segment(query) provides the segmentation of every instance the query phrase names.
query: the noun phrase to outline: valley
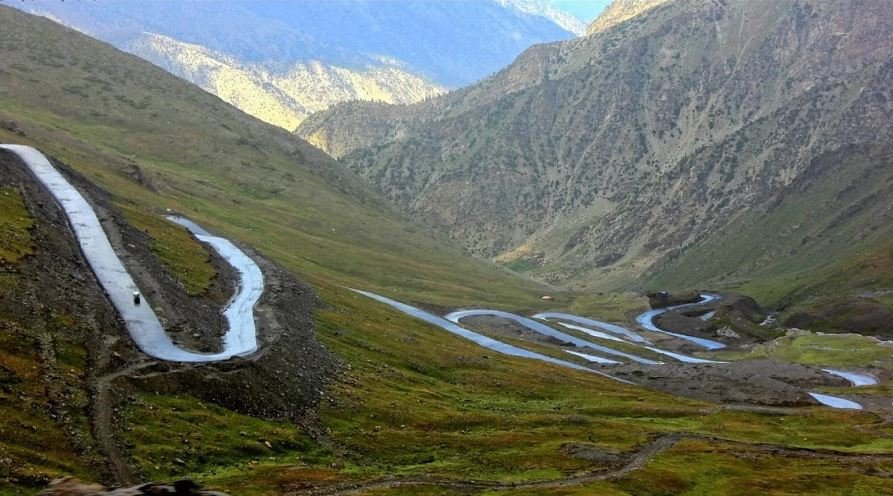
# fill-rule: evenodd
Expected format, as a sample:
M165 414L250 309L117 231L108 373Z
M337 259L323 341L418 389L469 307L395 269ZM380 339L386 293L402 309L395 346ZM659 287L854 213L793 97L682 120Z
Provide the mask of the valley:
M617 0L583 37L531 47L507 68L480 82L415 104L341 103L307 118L295 134L257 118L163 69L51 20L0 6L0 144L0 196L0 494L38 494L62 476L116 486L183 480L232 495L306 494L447 495L887 494L893 492L893 359L887 150L889 17L880 2L788 1ZM527 14L565 22L543 2L492 2L522 6ZM770 91L741 81L751 71ZM177 25L159 13L155 25ZM794 55L780 42L801 44Z
M890 236L890 178L889 127L881 116L890 115L891 13L884 2L784 1L732 2L690 1L614 2L587 37L531 47L506 69L478 83L420 104L401 105L361 102L346 103L310 117L296 133L327 150L414 218L444 233L468 251L543 281L584 291L687 289L696 286L743 292L774 305L801 285L833 293L860 294L860 288L833 276L841 260L884 255ZM889 268L876 268L886 279Z

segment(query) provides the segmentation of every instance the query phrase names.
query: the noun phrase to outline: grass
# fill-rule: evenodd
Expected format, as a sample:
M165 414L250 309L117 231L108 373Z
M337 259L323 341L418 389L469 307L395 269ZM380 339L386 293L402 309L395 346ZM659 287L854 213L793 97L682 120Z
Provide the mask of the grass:
M857 462L847 462L766 453L740 446L696 440L685 440L657 457L642 470L614 484L622 490L638 496L730 494L799 495L885 495L893 491L893 482L879 471L893 469L893 461L878 462L875 470L859 468Z
M581 372L566 370L540 363L496 355L447 334L364 301L361 297L336 291L325 298L337 303L320 316L320 335L324 342L352 365L351 378L336 386L338 402L323 410L323 419L334 435L356 455L352 463L376 467L384 473L417 474L502 480L529 480L573 473L591 465L564 455L560 448L564 442L586 443L594 440L599 447L621 452L633 449L652 433L685 431L703 433L748 442L777 442L806 447L828 447L856 451L892 451L891 429L876 425L874 415L805 408L802 414L788 416L725 411L700 403L613 382ZM855 425L868 430L865 434L853 429Z
M33 251L30 230L34 223L33 219L28 212L20 193L17 189L10 187L2 187L0 191L0 263L8 263L13 264Z
M528 312L561 308L604 319L624 321L627 313L645 306L634 296L558 294L552 304L539 299L555 290L465 255L436 234L414 224L373 196L356 177L284 132L258 122L160 70L51 23L0 7L0 51L6 63L0 74L0 119L16 121L26 137L0 129L0 141L30 144L57 157L111 193L135 224L154 232L156 252L198 292L204 286L207 257L154 214L171 207L229 238L249 244L314 286L327 305L316 316L317 336L350 368L330 386L319 420L340 449L333 454L314 444L300 427L247 417L188 397L140 395L124 412L123 437L138 469L149 478L191 477L237 494L275 494L310 483L397 474L513 481L549 479L600 467L569 455L561 447L566 443L585 443L616 452L632 451L654 434L683 431L704 433L747 442L757 441L865 452L893 452L892 430L870 413L808 409L791 416L726 411L708 404L610 381L592 374L495 354L342 288L347 285L372 290L406 302L448 308L473 305ZM16 429L1 444L44 474L70 473L90 479L96 476L68 445L69 439L52 429L38 400L27 410L10 398L1 424ZM688 452L675 453L637 476L643 486L662 487L671 467L691 475L694 487L711 487L703 473L727 463L753 481L761 474L724 457L711 464L715 446L691 445ZM33 342L3 341L2 356L28 380L36 367ZM814 466L792 463L785 470L790 477L815 475ZM14 424L22 415L33 416L39 435ZM75 375L84 369L73 344L70 355ZM586 494L583 487L554 494ZM719 471L716 485L730 472Z
M90 445L90 432L85 413L88 398L83 386L86 349L62 323L51 324L46 331L57 337L52 340L59 372L52 387L64 392L65 400L54 410L49 407L53 398L48 393L46 365L37 353L40 330L21 326L16 321L0 316L0 440L0 494L36 492L52 478L68 475L96 480L95 455L83 452L84 447Z
M152 480L167 480L192 476L210 484L230 483L235 482L236 476L282 468L295 468L305 465L325 466L330 459L307 434L287 423L266 421L233 412L215 405L204 403L190 396L171 396L140 394L137 400L127 406L123 419L128 427L122 436L131 449L130 454L145 478Z
M884 346L872 338L853 334L841 335L805 334L807 335L786 336L767 343L754 346L752 350L742 351L715 352L715 356L720 359L733 360L756 358L768 358L807 365L838 367L862 367L888 369L893 368L893 354L888 346Z
M145 212L134 207L118 204L128 221L135 227L146 232L153 239L151 249L158 259L178 281L182 283L189 295L200 295L206 292L216 275L216 271L212 265L210 256L202 244L195 240L186 229L170 222L162 217Z

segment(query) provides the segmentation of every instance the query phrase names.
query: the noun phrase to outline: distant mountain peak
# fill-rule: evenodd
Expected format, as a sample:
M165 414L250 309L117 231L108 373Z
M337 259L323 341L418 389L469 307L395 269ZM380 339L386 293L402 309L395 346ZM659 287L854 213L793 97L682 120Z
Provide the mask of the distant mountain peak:
M551 5L548 0L493 0L499 5L512 7L523 13L547 18L562 28L578 36L584 35L587 31L587 27L585 23L576 17Z

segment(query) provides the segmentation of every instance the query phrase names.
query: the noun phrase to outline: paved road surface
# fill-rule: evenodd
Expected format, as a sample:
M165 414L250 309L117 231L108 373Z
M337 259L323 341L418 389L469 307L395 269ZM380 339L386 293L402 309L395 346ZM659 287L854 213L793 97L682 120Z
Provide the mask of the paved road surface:
M589 348L600 352L606 354L625 358L638 363L650 365L657 365L659 362L616 350L590 342L562 332L534 320L507 312L492 310L464 310L451 313L445 316L446 319L457 323L463 318L475 316L488 316L508 319L516 322L535 332L558 339L563 342L572 343L579 347Z
M573 369L595 373L619 382L631 384L627 381L572 363L510 345L466 329L453 322L412 306L370 292L354 289L350 290L388 305L402 312L439 327L449 332L474 342L488 349L507 355L535 359Z
M235 267L243 276L242 288L250 288L249 294L251 298L238 295L227 309L227 316L233 315L230 321L239 325L231 328L224 340L221 352L213 354L198 353L182 349L176 346L167 335L149 302L144 300L140 305L134 304L132 294L139 289L111 245L92 207L86 200L55 168L40 152L33 148L21 145L0 145L0 146L17 154L25 163L33 175L46 187L65 213L83 254L109 299L117 310L133 340L142 351L151 356L162 360L181 362L205 362L225 360L234 356L253 353L257 348L253 317L253 306L259 296L259 292L254 296L259 281L262 290L262 277L256 265L236 248L232 246L235 251L250 262L251 267ZM225 259L247 263L236 254L221 252ZM224 244L215 242L211 245L216 248ZM250 319L251 326L244 325ZM250 278L244 279L246 272Z
M712 350L725 348L726 344L711 340L663 330L656 326L653 321L656 316L666 312L683 308L703 304L715 300L720 296L712 294L703 294L699 302L650 310L639 315L636 319L637 323L645 329L653 332L657 332L671 335L681 339L689 341L699 345L707 349Z

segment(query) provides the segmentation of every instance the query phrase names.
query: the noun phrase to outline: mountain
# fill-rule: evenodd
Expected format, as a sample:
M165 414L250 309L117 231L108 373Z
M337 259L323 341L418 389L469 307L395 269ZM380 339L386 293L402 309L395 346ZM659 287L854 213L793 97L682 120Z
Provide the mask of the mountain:
M0 128L7 142L25 142L61 159L126 202L149 211L171 207L270 253L278 253L285 265L339 279L346 284L379 282L410 287L415 281L428 286L441 265L428 263L445 256L449 266L460 267L468 263L468 279L462 286L483 288L486 282L474 283L481 271L493 274L486 279L506 281L507 287L519 284L509 273L466 258L463 253L395 211L370 190L361 179L312 146L285 131L259 121L198 88L141 59L48 21L2 6L3 37L0 48L5 63L0 71L0 119L10 129L21 129L24 136ZM536 283L524 282L521 286L536 292Z
M326 64L315 60L294 64L285 71L271 71L261 64L244 63L224 54L212 51L199 45L187 44L159 34L144 34L126 43L125 49L197 85L242 110L264 121L289 130L296 128L307 116L342 101L359 100L379 101L389 103L410 103L423 100L443 93L446 89L422 78L393 66L383 66L360 70L354 70Z
M52 19L142 57L198 85L239 108L270 123L292 131L307 115L341 101L366 100L409 104L443 93L447 88L468 84L502 68L523 50L536 43L566 39L586 29L569 16L537 0L475 0L459 2L369 2L354 0L283 2L270 0L228 2L224 5L199 0L142 2L137 9L133 0L114 0L106 2L21 2L14 6Z
M591 35L609 28L633 18L649 10L668 2L668 0L614 0L599 16L594 22L589 25L586 31L586 35Z
M891 494L889 426L876 420L890 409L888 385L855 389L818 368L832 366L890 377L890 349L868 337L793 334L765 346L695 353L724 362L682 364L674 353L656 355L677 338L649 332L654 347L590 337L627 357L642 353L663 363L591 365L590 372L504 354L455 335L456 325L428 315L426 322L347 289L370 289L441 315L455 308L495 308L527 314L561 309L629 325L628 316L646 311L647 299L632 294L582 294L542 285L467 256L442 237L397 212L349 171L290 133L262 122L149 63L51 21L0 5L0 142L37 146L85 198L116 254L144 291L143 309L151 305L175 345L212 352L223 331L220 312L247 281L219 253L243 252L261 268L265 286L253 312L259 353L206 365L157 360L134 347L120 304L113 306L84 257L96 238L86 240L82 251L60 206L13 153L0 149L0 494L190 493L199 485L230 494L638 494ZM512 322L475 317L461 323L493 339L585 368L590 358L571 342L549 336L538 340ZM854 398L866 411L828 410L804 393L811 389ZM717 311L717 319L763 317L751 300L733 298ZM190 217L214 235L198 238L164 218L173 211ZM859 268L891 263L889 257L852 260ZM79 485L68 477L121 488L106 493L100 485ZM607 379L608 372L637 383Z
M562 28L578 36L585 34L587 28L584 22L574 16L556 7L548 0L494 0L499 4L513 7L518 10L527 14L538 15L549 19Z
M530 48L509 67L478 84L424 103L407 106L355 103L339 105L304 122L297 133L336 156L406 211L443 231L477 255L494 258L547 280L591 287L745 283L758 275L794 281L864 250L872 249L893 235L889 202L892 172L889 119L893 113L893 13L885 1L740 1L676 0L611 26L619 16L639 12L653 2L619 2L592 25L602 27L586 38Z

